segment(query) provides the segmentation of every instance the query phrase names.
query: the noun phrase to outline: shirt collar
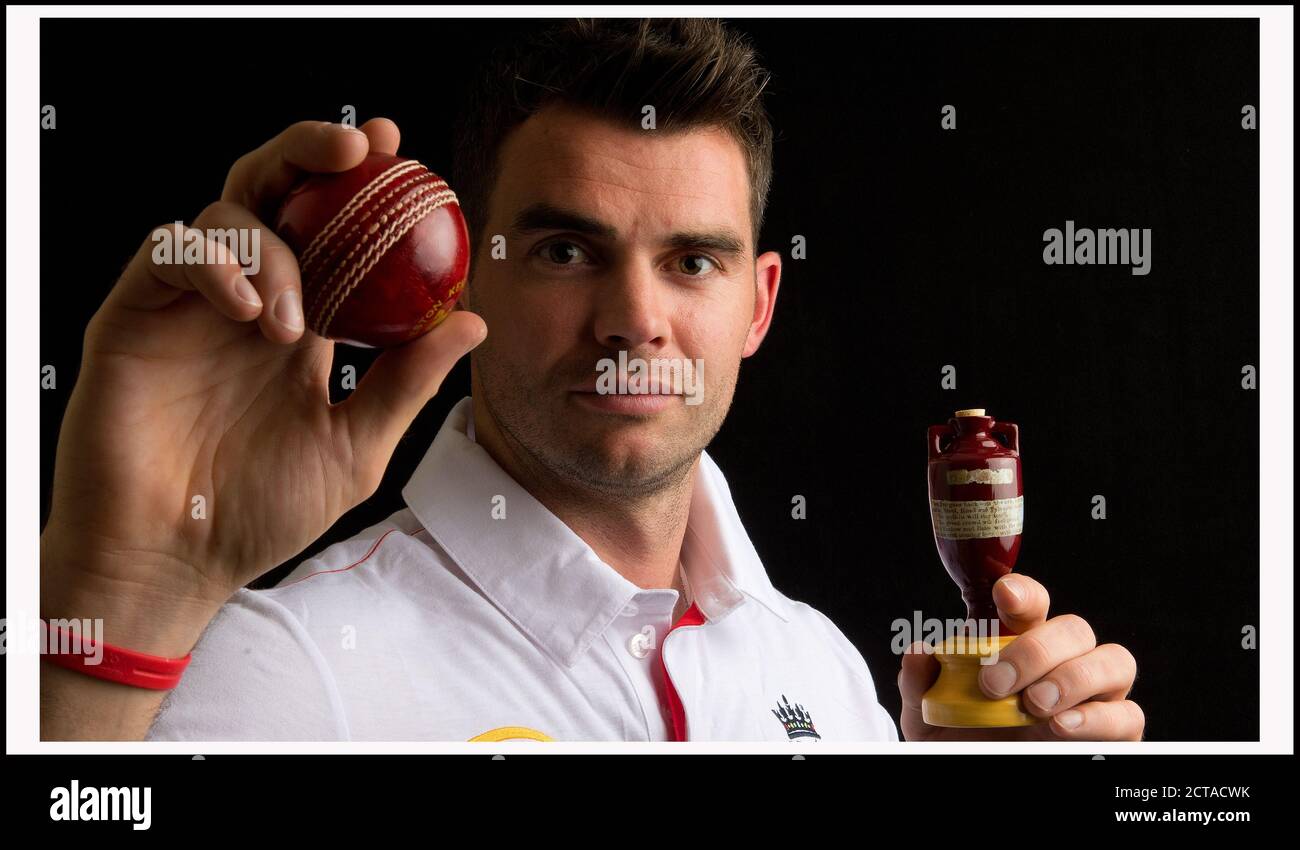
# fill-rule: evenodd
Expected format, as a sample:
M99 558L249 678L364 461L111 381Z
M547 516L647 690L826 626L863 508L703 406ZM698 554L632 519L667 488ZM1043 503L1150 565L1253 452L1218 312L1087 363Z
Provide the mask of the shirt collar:
M602 561L579 536L521 487L472 438L472 398L466 397L455 405L402 493L405 503L442 549L498 608L563 665L570 668L641 590ZM724 477L707 453L701 453L681 555L693 600L710 622L724 618L750 597L784 622L790 619L789 602L773 588L735 509Z

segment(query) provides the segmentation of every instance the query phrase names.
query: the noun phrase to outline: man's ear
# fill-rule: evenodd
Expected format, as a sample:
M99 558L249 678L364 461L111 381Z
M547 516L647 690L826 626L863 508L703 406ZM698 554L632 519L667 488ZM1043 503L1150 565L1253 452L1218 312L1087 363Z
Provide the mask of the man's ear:
M748 357L758 350L771 324L774 312L781 274L782 264L779 252L769 251L759 256L755 263L755 290L754 309L748 334L741 357Z

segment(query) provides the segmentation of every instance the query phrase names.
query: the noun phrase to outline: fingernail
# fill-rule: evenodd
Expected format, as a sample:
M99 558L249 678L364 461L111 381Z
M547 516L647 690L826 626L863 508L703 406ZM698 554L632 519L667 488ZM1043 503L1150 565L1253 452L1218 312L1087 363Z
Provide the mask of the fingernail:
M1032 686L1027 690L1026 695L1034 704L1045 710L1050 709L1056 705L1060 697L1060 690L1054 682L1048 681L1042 681Z
M464 353L468 353L478 346L487 336L486 327L476 330L474 336L466 348Z
M234 289L237 296L241 300L255 307L262 307L262 302L255 288L247 278L242 273L236 276Z
M282 293L276 301L274 313L275 319L288 329L295 332L303 329L305 323L302 311L300 296L296 290L290 289Z
M1018 603L1024 604L1025 600L1025 596L1024 591L1017 580L1013 579L1005 579L1003 584L1011 593Z
M989 692L1001 696L1007 694L1013 686L1017 677L1017 671L1009 662L1001 661L991 667L982 670L980 674L983 684Z
M1068 730L1072 730L1080 726L1083 720L1083 715L1078 710L1069 710L1057 715L1057 720L1060 725Z

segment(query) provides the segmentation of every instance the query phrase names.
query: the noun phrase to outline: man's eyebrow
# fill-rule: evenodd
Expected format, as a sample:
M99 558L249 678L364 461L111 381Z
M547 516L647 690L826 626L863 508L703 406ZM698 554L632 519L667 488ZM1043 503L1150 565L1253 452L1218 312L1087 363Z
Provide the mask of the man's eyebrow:
M739 258L746 254L746 243L728 229L716 232L690 232L673 234L667 242L671 247L682 250L699 250L730 255Z
M605 239L614 239L618 232L612 227L591 217L547 203L542 202L533 204L523 209L515 217L510 231L517 235L524 235L549 230L567 230Z
M539 202L526 207L515 216L511 229L512 234L521 236L544 231L555 230L571 231L603 239L611 240L617 237L617 229L590 216L543 202ZM747 246L743 239L731 230L724 229L714 232L682 232L673 234L666 242L670 247L680 250L706 250L738 257L745 256Z

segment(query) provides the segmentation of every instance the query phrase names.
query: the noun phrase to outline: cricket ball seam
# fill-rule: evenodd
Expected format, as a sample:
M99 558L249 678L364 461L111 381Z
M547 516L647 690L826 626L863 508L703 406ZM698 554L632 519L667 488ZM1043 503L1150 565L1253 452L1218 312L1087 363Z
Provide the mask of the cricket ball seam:
M381 218L394 197L431 180L436 187L445 187L446 183L421 165L418 170L407 168L402 164L388 169L365 186L341 209L312 241L303 255L301 262L304 278L314 278L319 276L318 266L334 264L337 268L337 256L355 235L361 225L377 210L381 210ZM326 296L319 288L314 287L307 314L315 317ZM374 200L375 194L395 180L395 184L378 200ZM356 223L341 237L337 233L355 219ZM417 171L412 178L402 179L402 173Z
M430 171L395 185L382 197L363 208L354 211L344 220L333 219L330 226L337 226L332 238L317 246L315 254L303 267L313 267L332 264L340 253L357 235L376 214L380 220L399 207L414 193L420 195L446 188L445 182L435 179ZM372 233L378 225L371 223L369 228ZM345 228L346 233L336 232Z
M379 205L366 209L360 220L349 229L346 235L335 240L318 255L318 262L305 267L305 274L316 280L323 271L317 272L315 266L328 265L333 268L326 279L313 288L313 299L309 311L314 319L329 309L337 293L334 281L342 270L346 269L359 248L377 231L414 199L418 199L434 191L440 193L435 197L444 197L451 191L441 180L421 185L416 181L408 181L387 194L380 204L391 201L394 195L401 193L404 197L386 207ZM354 239L372 213L379 211L377 219L355 242ZM345 247L349 248L347 254L340 259L338 255ZM394 220L393 228L401 222ZM407 191L411 185L415 187L413 191Z
M457 202L454 194L449 190L445 193L440 193L413 206L385 232L381 241L377 240L366 254L344 279L325 306L327 312L321 323L322 336L326 335L336 313L348 296L365 277L383 258L390 248L402 239L412 229L436 209Z
M358 192L333 218L327 226L318 233L308 246L301 259L302 264L306 264L312 260L316 252L333 236L334 232L362 206L376 194L382 186L399 177L403 172L414 170L424 173L432 173L419 162L411 160L393 166L378 175Z

